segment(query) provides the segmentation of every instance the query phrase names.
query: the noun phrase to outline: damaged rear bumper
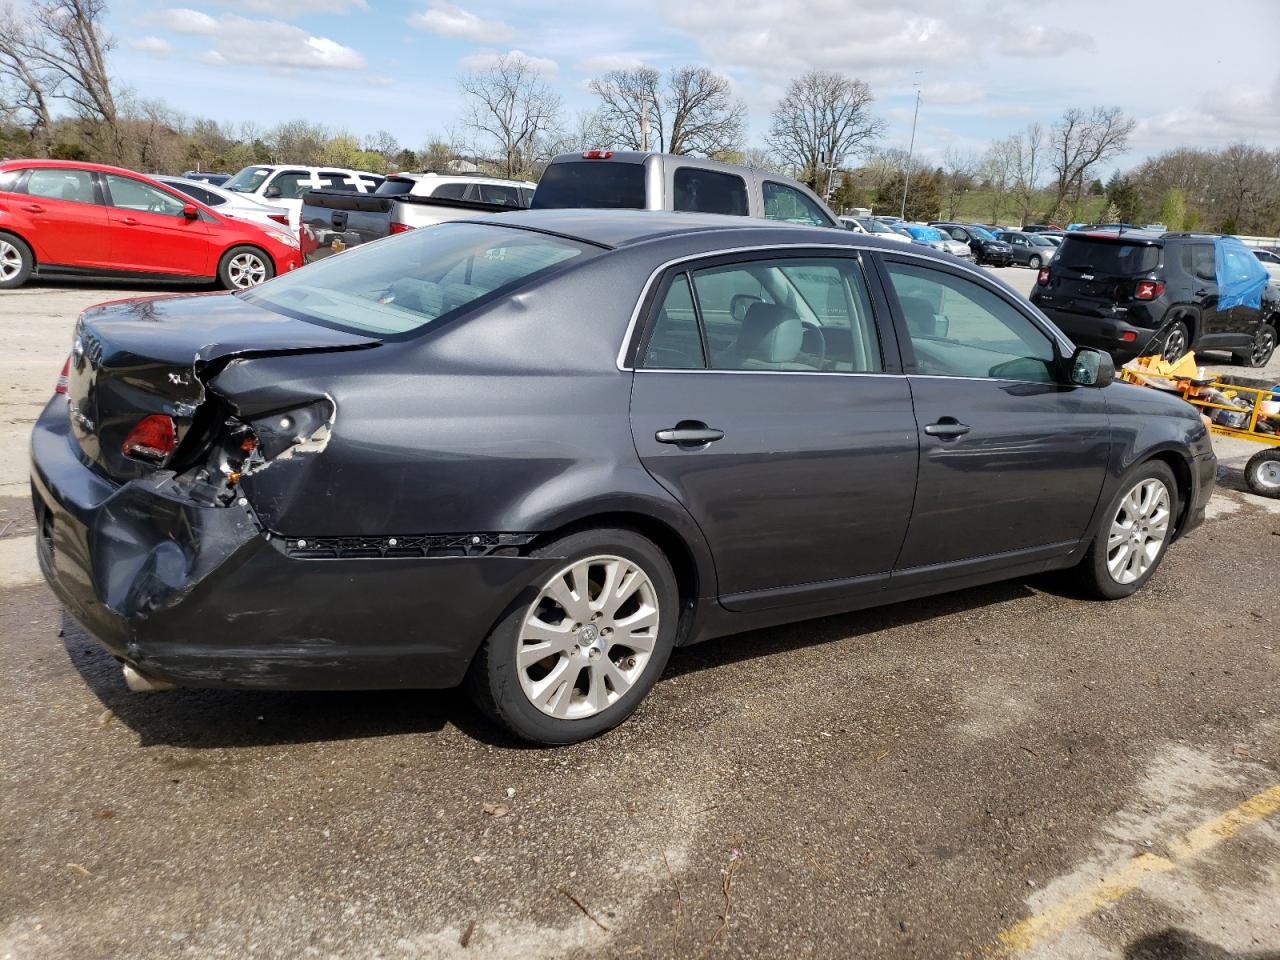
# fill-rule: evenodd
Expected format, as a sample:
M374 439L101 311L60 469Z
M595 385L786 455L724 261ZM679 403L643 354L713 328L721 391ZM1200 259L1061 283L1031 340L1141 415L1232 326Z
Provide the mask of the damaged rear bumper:
M509 606L556 561L518 556L416 557L357 559L300 559L286 555L284 541L262 530L247 502L223 507L202 506L174 494L164 476L115 484L88 468L77 454L63 400L56 398L43 413L32 434L32 495L40 532L37 541L41 571L70 612L104 647L145 676L186 686L279 689L445 688L460 683L481 640Z

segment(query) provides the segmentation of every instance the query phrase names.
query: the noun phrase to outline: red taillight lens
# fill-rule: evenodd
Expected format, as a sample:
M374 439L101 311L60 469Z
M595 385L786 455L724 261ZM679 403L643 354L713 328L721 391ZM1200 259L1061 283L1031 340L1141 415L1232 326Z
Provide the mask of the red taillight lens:
M175 425L173 419L164 415L150 415L140 420L129 433L122 445L122 453L128 457L154 461L161 461L172 453L176 447Z
M390 233L394 234L404 233L416 229L412 226L404 223L392 222L390 228Z
M287 213L281 213L277 214L273 213L269 213L266 217L270 220L285 226L289 226L289 217Z
M582 153L582 158L595 160L602 159L610 159L613 155L613 151L609 150L589 150Z
M1132 331L1126 331L1120 334L1120 340L1124 342L1134 342L1137 338L1136 332Z
M1043 267L1039 269L1037 276L1037 284L1041 286L1047 286L1050 279L1050 269L1046 267Z
M1136 299L1141 300L1153 300L1159 297L1163 293L1164 287L1164 283L1159 281L1143 280L1137 283L1135 294Z
M68 391L69 372L71 360L70 354L64 363L55 385L55 394L60 395L65 395Z

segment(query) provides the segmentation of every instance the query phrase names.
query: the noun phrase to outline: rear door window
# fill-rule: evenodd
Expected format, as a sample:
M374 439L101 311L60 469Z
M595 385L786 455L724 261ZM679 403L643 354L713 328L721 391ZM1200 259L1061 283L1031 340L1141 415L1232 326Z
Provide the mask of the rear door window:
M1160 247L1149 244L1138 244L1071 236L1067 238L1061 248L1056 261L1061 267L1086 273L1109 276L1131 276L1148 272L1157 268L1160 258ZM1213 251L1212 247L1208 248L1212 274Z
M748 216L748 200L746 184L742 177L722 172L684 166L677 169L674 174L674 209L678 211L709 213L742 216Z
M477 184L478 199L482 202L517 208L521 206L518 190L513 186L493 184Z
M465 200L467 192L471 185L467 183L446 183L438 186L434 189L431 195L432 197L455 200Z
M762 185L764 205L764 215L768 219L790 222L811 224L817 226L830 226L830 220L817 204L802 192L790 186L775 181L765 180Z
M27 194L49 199L88 204L94 204L96 200L92 174L86 171L63 168L37 168L32 170L26 185Z
M646 209L646 185L645 166L641 163L619 162L601 159L550 163L539 182L533 197L532 207L536 209L569 208L621 209Z

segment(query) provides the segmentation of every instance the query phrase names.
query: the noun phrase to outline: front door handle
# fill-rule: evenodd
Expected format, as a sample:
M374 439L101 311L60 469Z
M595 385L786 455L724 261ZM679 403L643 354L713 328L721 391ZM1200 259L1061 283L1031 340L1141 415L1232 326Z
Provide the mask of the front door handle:
M139 221L135 218L131 217L123 217L118 220L119 223L130 226L137 225Z
M699 446L722 439L724 435L723 431L710 427L701 421L681 421L675 427L659 430L655 434L655 438L659 443L675 444L685 447Z
M938 422L927 425L924 429L926 434L946 439L958 437L969 433L971 428L967 425L958 422L954 417L942 417Z
M30 204L25 204L20 208L26 212L35 213L40 213L44 212L45 208L38 204L32 203Z

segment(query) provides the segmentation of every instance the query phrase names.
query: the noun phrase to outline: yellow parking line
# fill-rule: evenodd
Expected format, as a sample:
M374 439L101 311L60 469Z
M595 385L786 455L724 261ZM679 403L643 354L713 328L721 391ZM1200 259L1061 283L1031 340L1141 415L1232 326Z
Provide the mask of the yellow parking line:
M1116 869L1100 877L1085 889L1057 902L1001 932L993 954L1006 955L1024 951L1053 936L1138 887L1148 875L1171 871L1187 861L1202 855L1246 827L1280 811L1280 784L1246 800L1234 808L1202 824L1172 841L1168 858L1144 853L1131 859Z

